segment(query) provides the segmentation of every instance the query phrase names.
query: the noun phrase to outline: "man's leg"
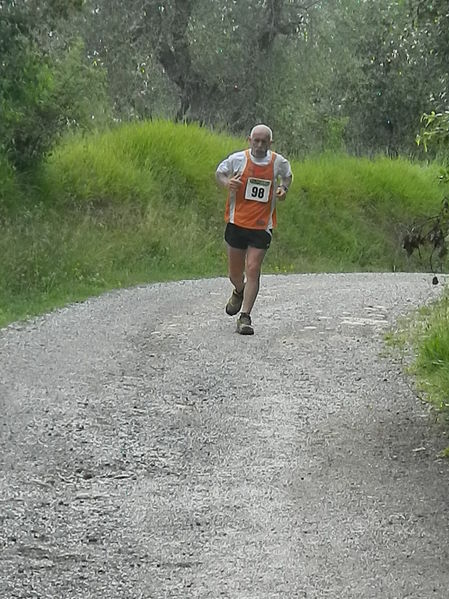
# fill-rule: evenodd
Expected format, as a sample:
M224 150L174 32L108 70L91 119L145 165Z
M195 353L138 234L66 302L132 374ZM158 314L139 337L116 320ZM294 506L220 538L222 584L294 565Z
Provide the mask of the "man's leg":
M256 299L259 290L260 282L261 267L267 250L249 247L246 253L246 265L245 269L246 275L246 282L244 291L242 312L250 314Z
M242 292L244 285L245 261L247 250L234 248L227 244L228 256L228 273L230 281L234 286L237 292Z

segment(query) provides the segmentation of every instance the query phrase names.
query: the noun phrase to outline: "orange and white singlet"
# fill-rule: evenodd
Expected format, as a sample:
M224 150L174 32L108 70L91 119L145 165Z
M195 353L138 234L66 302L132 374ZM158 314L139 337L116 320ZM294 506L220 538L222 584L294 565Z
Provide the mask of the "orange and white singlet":
M225 212L225 221L241 227L252 229L269 230L276 226L276 197L275 192L276 180L274 166L277 154L271 151L271 159L268 164L264 165L257 164L251 160L250 151L246 149L244 164L240 172L240 176L242 184L236 192L229 191Z

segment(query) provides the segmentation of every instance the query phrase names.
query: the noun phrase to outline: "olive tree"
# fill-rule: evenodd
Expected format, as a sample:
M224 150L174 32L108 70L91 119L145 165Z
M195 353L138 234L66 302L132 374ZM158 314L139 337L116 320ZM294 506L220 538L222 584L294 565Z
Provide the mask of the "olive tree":
M91 0L89 4L91 19L83 19L89 53L107 66L115 106L125 109L126 97L130 106L129 115L139 113L146 116L160 113L161 106L175 118L218 124L237 130L264 111L264 94L274 82L280 66L274 59L278 40L282 39L284 43L298 36L305 27L317 2L303 4L294 0L253 0L240 4L223 0L167 0L163 3L152 0L129 0L125 8L116 0Z

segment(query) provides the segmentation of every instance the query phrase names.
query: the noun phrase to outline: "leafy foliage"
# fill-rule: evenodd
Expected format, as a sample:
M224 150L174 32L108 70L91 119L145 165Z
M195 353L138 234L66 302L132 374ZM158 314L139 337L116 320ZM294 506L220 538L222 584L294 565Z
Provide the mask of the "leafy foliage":
M160 116L159 93L164 88L172 117L182 120L191 120L226 126L232 130L246 130L262 105L261 96L269 77L273 77L271 57L278 39L286 40L297 35L308 12L298 1L275 0L269 3L258 0L238 4L217 0L167 0L163 2L152 0L131 0L125 5L117 0L90 0L89 5L93 14L92 18L84 17L80 26L87 36L89 52L107 66L113 91L119 90L122 97L114 96L114 105L121 106L125 113L141 116ZM132 82L137 87L118 85L118 80Z
M106 98L103 74L86 63L83 54L83 45L80 41L66 42L65 47L54 54L40 47L37 40L41 33L34 25L33 15L50 15L53 23L55 11L66 15L69 5L52 2L48 4L23 3L0 5L0 48L2 59L0 67L0 152L18 169L25 170L33 166L53 145L58 137L71 128L91 127L93 117L100 116L106 112Z
M444 157L449 158L449 110L439 114L432 110L432 112L423 114L421 121L423 125L420 132L416 138L417 143L423 145L427 152L430 148L437 151Z
M373 155L380 152L396 157L401 152L416 153L415 138L422 112L447 110L447 88L449 77L448 15L446 1L398 0L336 0L303 2L299 0L251 0L241 3L218 0L77 0L20 0L0 3L1 91L0 131L4 150L17 167L26 168L52 147L53 140L68 129L92 126L89 104L107 115L106 100L113 106L115 120L166 118L197 122L244 135L255 122L265 121L273 126L279 150L299 155L328 149Z
M431 250L430 257L430 267L434 272L433 257L437 256L441 264L448 254L449 228L449 197L445 197L442 203L442 207L437 215L428 218L419 223L414 223L404 236L403 241L403 246L409 256L416 250L420 253L421 248L428 246ZM427 152L430 148L439 153L440 157L446 160L446 164L441 168L440 183L447 184L449 180L449 169L448 165L449 151L449 112L439 113L432 112L421 117L423 125L420 132L416 138L418 145L422 144Z
M408 256L411 256L416 249L421 257L421 248L430 248L429 265L431 270L435 272L434 258L437 257L441 265L448 253L449 223L449 199L445 198L438 214L426 219L420 223L414 223L405 234L403 238L403 247L406 251Z
M126 5L118 0L88 0L87 8L78 22L78 30L85 39L89 56L107 69L112 99L118 119L160 117L196 121L242 134L255 122L269 121L288 152L302 153L337 147L359 153L385 152L394 156L400 151L415 152L413 142L422 112L443 104L448 74L448 52L439 34L445 22L442 2L435 22L435 14L419 2L388 0L365 2L353 0L312 1L306 4L297 0L252 0L242 3L219 0L129 0Z

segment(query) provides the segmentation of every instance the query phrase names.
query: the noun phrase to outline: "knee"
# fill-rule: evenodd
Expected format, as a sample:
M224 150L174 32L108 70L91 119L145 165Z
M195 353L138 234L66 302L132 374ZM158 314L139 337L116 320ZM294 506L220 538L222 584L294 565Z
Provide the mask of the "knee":
M247 265L246 271L246 275L248 279L256 280L256 279L260 278L261 270L261 269L259 264L251 264L251 263Z

